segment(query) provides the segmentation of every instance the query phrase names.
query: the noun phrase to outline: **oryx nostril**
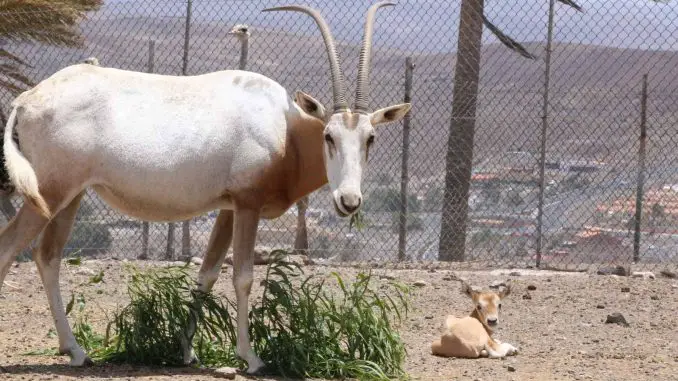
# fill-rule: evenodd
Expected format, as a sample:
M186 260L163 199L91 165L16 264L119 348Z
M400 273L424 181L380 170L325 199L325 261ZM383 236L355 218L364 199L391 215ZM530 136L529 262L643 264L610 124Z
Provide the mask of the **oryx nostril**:
M347 211L345 212L351 213L358 209L360 205L361 201L359 197L346 197L342 195L341 197L340 195L340 200L342 207ZM353 201L357 199L357 202Z

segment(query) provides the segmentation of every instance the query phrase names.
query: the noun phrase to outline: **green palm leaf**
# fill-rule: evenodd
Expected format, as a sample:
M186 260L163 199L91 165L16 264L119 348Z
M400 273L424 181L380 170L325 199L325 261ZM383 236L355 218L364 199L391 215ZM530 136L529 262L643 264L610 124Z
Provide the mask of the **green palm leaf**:
M77 23L86 17L87 12L96 11L101 7L103 0L0 0L0 40L12 43L37 43L56 46L73 47L82 47L83 39L77 27ZM30 66L25 60L3 48L0 48L0 88L5 90L15 95L33 86L33 82L22 70Z

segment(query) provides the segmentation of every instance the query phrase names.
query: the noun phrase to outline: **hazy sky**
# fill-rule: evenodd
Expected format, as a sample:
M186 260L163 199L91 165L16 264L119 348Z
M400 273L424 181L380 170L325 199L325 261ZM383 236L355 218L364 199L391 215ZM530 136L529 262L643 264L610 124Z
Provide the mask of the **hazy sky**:
M630 48L678 50L678 0L672 0L665 4L658 4L648 0L577 0L585 9L585 13L580 13L560 3L556 3L556 26L554 35L556 41ZM193 0L193 17L197 20L223 22L227 28L237 22L248 23L252 25L275 27L299 33L310 32L319 35L309 16L290 12L262 13L261 9L271 6L295 3L307 4L319 8L329 23L337 40L356 42L361 38L364 14L371 1L363 0L276 0ZM378 13L375 34L375 44L412 50L455 51L460 1L440 0L397 0L398 6L383 9ZM548 0L486 0L486 15L509 35L521 41L545 41L548 7ZM185 14L185 0L106 0L107 6L97 17L146 16L180 18ZM486 42L498 42L486 30L485 35Z

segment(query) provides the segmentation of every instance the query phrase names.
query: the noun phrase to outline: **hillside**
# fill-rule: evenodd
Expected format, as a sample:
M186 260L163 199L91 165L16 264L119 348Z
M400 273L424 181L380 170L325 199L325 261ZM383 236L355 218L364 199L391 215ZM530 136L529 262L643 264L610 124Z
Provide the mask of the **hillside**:
M635 157L635 146L640 106L638 102L642 73L650 73L650 167L668 161L677 162L669 139L651 139L658 134L670 134L678 123L678 57L675 52L623 49L572 44L555 44L552 61L551 127L548 136L548 148L555 155L590 156L626 167ZM543 60L528 61L496 44L484 45L476 138L476 162L508 150L538 151L541 123ZM455 53L425 54L376 47L373 60L371 103L374 108L402 101L404 58L412 54L416 64L413 94L411 157L412 174L416 177L441 177L449 123ZM17 47L11 50L19 52L35 65L30 74L37 79L42 79L62 67L91 55L97 56L103 65L136 70L146 70L148 39L156 39L155 72L181 74L184 21L175 17L166 19L129 17L86 21L82 26L88 45L84 50ZM291 91L299 89L314 95L324 102L330 103L330 86L325 51L320 35L308 37L273 29L252 26L254 31L250 44L250 68L276 79ZM194 74L238 66L239 43L226 33L234 23L202 22L193 24L188 74ZM385 172L397 174L400 158L401 126L380 128L372 165ZM340 53L351 91L357 64L358 46L340 43ZM544 49L537 44L526 44L529 50L542 57ZM660 155L656 154L663 144L667 146Z

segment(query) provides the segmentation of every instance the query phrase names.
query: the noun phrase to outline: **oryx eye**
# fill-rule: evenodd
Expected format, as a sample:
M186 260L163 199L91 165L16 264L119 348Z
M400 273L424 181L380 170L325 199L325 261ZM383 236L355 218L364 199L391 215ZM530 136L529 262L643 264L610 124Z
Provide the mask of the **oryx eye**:
M478 304L477 307L478 310L482 310L482 305L480 304Z
M329 134L325 134L324 138L327 143L330 144L334 145L334 141L331 135Z

